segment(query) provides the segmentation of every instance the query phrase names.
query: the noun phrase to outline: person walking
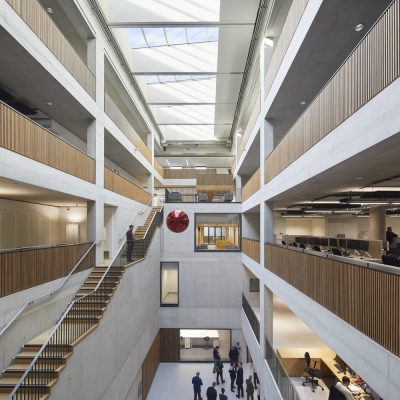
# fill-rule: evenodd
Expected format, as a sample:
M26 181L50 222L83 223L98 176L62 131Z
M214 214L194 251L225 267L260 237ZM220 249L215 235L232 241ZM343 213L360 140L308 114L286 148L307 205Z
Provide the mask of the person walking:
M232 346L229 352L229 356L230 362L231 364L235 362L234 357L235 359L235 354L233 346Z
M239 360L240 348L240 344L238 341L234 347L233 345L233 357L234 357L233 361L237 363Z
M252 362L251 367L251 371L253 375L253 378L254 388L257 389L257 384L259 384L259 379L256 371Z
M192 379L193 388L194 392L194 400L202 400L201 393L201 387L203 384L202 380L200 377L200 372L196 372L196 374Z
M231 382L231 391L234 392L234 389L237 388L233 385L235 385L236 373L236 368L234 363L231 363L231 365L229 371L230 378Z
M239 363L236 377L237 395L236 397L239 398L241 397L244 398L243 385L243 370L242 363Z
M134 240L133 225L131 225L130 224L129 229L126 233L127 249L127 262L133 262L132 255L134 244Z
M252 376L250 375L248 379L246 381L246 390L247 400L254 400L254 396L253 398L254 392L254 386L252 380Z
M225 382L223 378L223 370L224 366L222 361L221 360L220 356L219 355L215 364L216 376L217 385L219 385L219 378L220 378L222 383L226 383Z
M219 346L215 346L213 350L213 358L215 362L219 359L217 358L220 357L219 348Z
M217 392L215 388L216 384L216 382L214 382L213 381L212 386L208 387L206 394L207 398L207 400L217 400Z
M221 390L221 394L219 396L219 400L228 400L227 394L226 396L225 394L225 390L223 387Z

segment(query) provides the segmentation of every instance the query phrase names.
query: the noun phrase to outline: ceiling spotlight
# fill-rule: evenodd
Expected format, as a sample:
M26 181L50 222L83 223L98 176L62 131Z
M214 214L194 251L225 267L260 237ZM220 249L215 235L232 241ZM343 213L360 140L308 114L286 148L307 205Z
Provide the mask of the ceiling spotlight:
M358 24L354 27L354 31L359 32L363 30L365 26L365 24L364 23L360 23Z
M236 136L241 137L242 137L242 132L240 131L239 130L236 134Z
M53 14L54 10L50 7L49 6L46 10L49 14Z
M363 176L359 176L354 178L356 179L354 180L360 181L364 179L364 177Z
M270 38L266 37L264 40L264 44L268 46L273 47L273 40Z
M46 103L48 106L52 106L54 104L50 101L49 101Z
M307 103L305 102L307 101L304 100L300 101L301 106L302 105L305 105Z

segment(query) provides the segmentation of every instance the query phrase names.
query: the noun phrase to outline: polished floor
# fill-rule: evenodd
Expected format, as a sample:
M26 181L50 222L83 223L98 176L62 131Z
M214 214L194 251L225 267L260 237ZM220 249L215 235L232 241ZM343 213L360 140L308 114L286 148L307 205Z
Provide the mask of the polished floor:
M301 400L328 400L329 396L329 392L328 388L322 380L319 380L319 383L323 386L324 390L320 388L316 388L315 392L312 392L310 386L303 386L302 384L305 378L297 377L292 377L291 380L295 387L298 393Z
M193 399L193 389L191 381L196 372L198 370L203 381L202 398L206 398L205 394L208 386L210 386L215 379L215 374L212 373L213 363L161 363L159 366L148 396L146 400L189 400ZM228 371L229 364L225 362L224 373L225 384L221 384L217 386L218 396L221 392L221 388L224 387L229 400L236 400L236 393L230 392L230 383ZM244 363L244 377L246 378L250 373L250 366Z

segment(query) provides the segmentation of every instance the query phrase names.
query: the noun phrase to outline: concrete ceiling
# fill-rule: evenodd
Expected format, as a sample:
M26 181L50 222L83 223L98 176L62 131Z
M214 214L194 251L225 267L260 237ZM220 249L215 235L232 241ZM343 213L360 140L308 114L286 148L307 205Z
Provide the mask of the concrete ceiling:
M79 136L82 140L86 141L87 127L93 117L64 89L60 83L56 80L17 43L4 29L0 27L0 86L19 100L35 110L40 110L39 116L43 119L43 114L56 121L72 132ZM34 120L35 115L28 116ZM47 104L50 101L52 105Z
M267 116L272 120L274 127L275 145L279 142L303 111L360 41L373 24L392 0L350 0L346 1L338 0L331 0L323 2L297 55L288 72L280 89L271 106ZM360 32L355 32L354 27L360 23L365 23L365 28ZM300 101L306 101L306 105L301 105Z
M15 181L0 177L0 199L5 199L33 203L60 207L67 206L86 206L86 200L82 198L76 197L71 195L50 190L20 182Z

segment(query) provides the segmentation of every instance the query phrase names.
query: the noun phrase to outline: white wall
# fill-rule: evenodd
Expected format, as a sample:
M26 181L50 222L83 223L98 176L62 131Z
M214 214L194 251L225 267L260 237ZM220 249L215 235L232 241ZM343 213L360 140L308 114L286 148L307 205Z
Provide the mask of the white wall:
M160 260L159 256L160 240L160 234L157 230L146 259L127 269L101 321L99 327L77 345L60 376L58 383L52 388L50 399L114 400L127 398L137 400L137 390L140 383L141 367L144 359L159 329L159 282Z
M260 238L260 214L258 213L243 213L242 216L242 237L245 238L257 240L261 239Z

